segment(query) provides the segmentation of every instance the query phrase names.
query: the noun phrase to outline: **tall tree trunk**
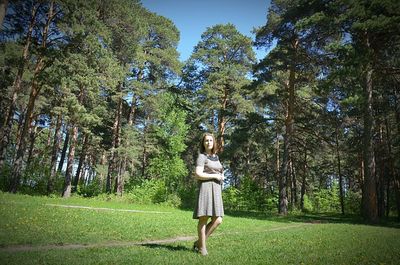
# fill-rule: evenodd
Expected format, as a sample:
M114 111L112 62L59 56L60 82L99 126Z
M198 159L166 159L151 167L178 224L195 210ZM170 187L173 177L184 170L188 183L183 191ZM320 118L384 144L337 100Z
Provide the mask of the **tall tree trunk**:
M54 137L53 142L51 159L50 166L51 173L50 174L47 186L47 193L50 194L54 191L54 183L57 170L56 169L57 156L60 145L62 117L60 113L58 116L57 114L57 119L54 133Z
M12 179L10 192L16 193L19 185L20 179L22 173L23 163L24 154L26 149L26 136L28 132L31 123L32 117L35 101L39 91L38 85L35 80L31 90L31 91L28 103L27 110L25 118L20 135L19 145L17 147L16 159L15 159L12 171Z
M285 134L284 139L284 145L282 166L281 167L279 179L279 207L278 211L280 214L287 215L288 207L287 193L286 192L287 184L286 179L287 181L288 164L289 158L288 160L289 144L288 145L289 140L288 138Z
M0 0L0 30L1 32L3 21L4 19L7 11L8 3L10 1L6 0Z
M64 166L65 159L70 139L69 141L70 135L69 131L67 128L65 135L65 137L63 147L61 154L60 159L57 170L59 172L61 172Z
M287 190L287 178L288 170L289 158L291 135L291 128L292 124L288 123L287 123L286 127L286 131L284 137L283 155L282 160L282 164L280 172L279 183L279 213L285 215L287 214L288 207Z
M387 172L388 178L386 182L386 201L385 216L388 217L390 212L390 192L391 184L394 179L394 174L395 170L393 160L392 150L391 131L386 113L384 115L384 120L386 137L384 141L388 156L387 161L387 165L385 171ZM388 101L387 97L386 100Z
M289 96L286 105L285 129L284 140L282 163L280 174L279 187L279 214L287 215L288 208L287 187L287 182L288 172L290 160L291 147L294 124L294 120L293 116L294 112L294 96L295 76L295 72L294 65L292 65L289 74L289 80L287 86Z
M288 209L293 209L293 199L292 195L293 190L292 175L291 158L289 158L288 172L287 175L286 183L287 183L286 187L286 191L288 202Z
M295 66L297 59L298 38L294 37L291 45L293 53L293 57L289 69L289 79L286 85L286 89L288 93L288 97L285 104L286 110L285 123L284 146L280 176L279 187L279 213L283 215L287 215L288 207L287 191L287 183L288 171L292 146L292 142L294 126L294 114L295 94L296 70Z
M224 91L224 95L222 99L221 109L219 110L218 115L218 133L217 137L218 153L222 153L224 150L224 146L225 144L224 140L224 136L226 128L227 119L226 114L227 103L228 95L228 87L225 86Z
M292 183L291 188L292 186L291 192L291 196L292 206L298 207L297 184L296 173L296 169L294 165L292 158L290 164L290 168Z
M344 201L343 179L343 176L341 170L341 159L339 145L339 141L338 136L339 132L338 128L338 124L336 124L336 131L335 136L336 150L337 166L339 178L339 195L341 208L341 212L343 215L345 214Z
M117 174L115 180L114 192L118 195L122 196L123 191L124 187L124 179L123 174L124 176L127 165L127 159L126 155L124 155L118 166L117 170L113 170L117 172ZM129 127L133 126L136 116L135 118L136 110L136 98L133 94L132 99L132 100L127 119L127 122ZM138 77L138 81L142 79L142 71L139 71ZM121 108L120 118L121 120L122 114L122 110ZM119 130L121 130L121 126L119 126ZM143 172L144 168L143 170L142 168L142 174ZM121 123L121 121L118 122Z
M385 137L384 143L386 144L387 156L385 167L385 172L387 172L386 187L386 195L385 216L389 218L390 206L390 186L392 182L394 174L393 160L392 153L392 148L391 137L390 135L391 131L389 127L389 123L385 112L385 118L384 116L386 139Z
M83 139L83 143L80 156L78 165L73 183L73 185L76 189L80 181L82 169L86 156L86 152L89 138L87 133L84 133Z
M398 219L400 222L400 174L399 169L395 168L395 163L392 159L393 162L392 167L393 180L394 184L394 189L395 193L397 210L398 215ZM397 127L397 137L399 137L400 135L400 93L398 87L394 89L394 93L395 97L394 98L395 104L394 108ZM398 157L398 155L396 159L400 159Z
M67 165L67 169L66 169L64 186L62 195L65 199L66 198L70 197L71 194L72 178L74 161L76 144L78 135L78 128L75 124L72 129L72 134L70 146L68 154Z
M118 168L116 167L117 159L116 148L118 148L120 141L120 129L121 125L122 105L122 97L119 97L117 104L117 107L115 112L113 128L112 145L108 170L107 177L106 186L106 190L107 194L112 192L112 187L113 175L115 171Z
M49 150L51 149L52 145L52 141L53 137L52 136L55 129L54 126L56 126L56 124L54 124L54 117L50 115L49 117L51 122L50 123L48 129L47 140L46 145L46 149Z
M102 172L100 172L98 177L99 177L102 189L103 192L104 190L104 181L105 177L103 173L103 170L100 171ZM103 150L100 161L100 165L103 166L105 165L106 161L106 155L104 151ZM102 168L104 167L100 167Z
M374 158L377 162L378 167L377 174L377 191L378 211L378 217L383 217L385 213L385 184L387 180L386 162L384 157L386 157L386 153L383 132L383 123L382 125L379 119L378 121L379 125L376 126L379 128L379 139L377 149L377 154L379 154L380 155Z
M118 174L116 180L115 191L117 195L121 196L123 195L124 187L124 176L127 163L127 158L125 155L124 158L120 163Z
M65 175L65 180L64 185L63 192L62 196L66 198L70 197L72 189L73 175L73 168L75 157L75 151L77 143L78 134L78 130L77 121L72 121L72 133L67 162L67 167ZM79 93L77 96L77 100L80 105L84 104L83 103L84 97L84 89L81 85L80 88Z
M280 162L280 158L279 154L280 152L279 147L280 149L279 144L280 140L279 139L279 129L277 125L276 132L276 155L275 172L275 176L277 176L278 177L280 173L280 167L281 163Z
M398 215L398 219L400 222L400 177L398 171L394 177L394 187L396 199L397 211Z
M126 154L125 153L123 160L123 161L120 172L119 172L116 185L116 194L122 196L124 189L124 176L126 171L128 159ZM129 112L128 119L128 125L130 129L133 125L135 121L136 107L136 100L135 96L133 96ZM132 164L132 170L133 168L133 162Z
M11 192L16 193L19 185L20 179L22 173L23 161L24 154L26 147L26 135L33 118L33 112L36 99L39 93L41 87L39 86L38 77L42 70L44 69L45 63L43 54L40 54L37 60L31 85L31 90L29 98L26 112L25 119L20 136L20 143L17 147L17 153L15 161L13 166L12 173ZM50 4L46 24L43 29L43 32L41 49L44 50L47 48L47 40L50 24L54 16L54 9L53 11L54 3L53 0Z
M307 166L307 150L305 150L304 155L303 173L301 187L301 194L300 205L301 211L305 212L304 203L304 197L306 190L306 184Z
M146 117L145 125L143 135L143 147L141 163L142 163L141 172L143 178L145 179L147 178L146 174L147 160L148 153L147 146L147 142L148 124L148 117Z
M363 146L364 174L364 181L362 199L362 212L364 217L367 221L374 222L378 221L377 199L376 186L376 167L375 163L373 135L374 129L373 104L373 87L372 78L373 72L372 65L368 65L366 75L366 84L364 87L364 118L363 116L364 123ZM368 40L367 38L367 46L368 44Z
M32 32L34 27L36 23L36 18L39 2L32 7L31 13L31 17L25 43L24 45L22 57L19 63L18 70L13 83L11 95L11 101L7 110L3 125L0 129L0 169L2 168L6 157L7 149L10 140L10 136L12 129L12 122L14 115L16 105L16 101L21 88L22 77L29 57L29 49L31 44Z
M133 96L127 120L128 121L128 125L131 126L133 125L136 117L135 118L136 110L136 100L135 96Z
M30 127L29 138L30 138L28 154L27 161L27 168L30 164L33 156L35 142L37 131L37 121L35 121L35 124L31 126Z

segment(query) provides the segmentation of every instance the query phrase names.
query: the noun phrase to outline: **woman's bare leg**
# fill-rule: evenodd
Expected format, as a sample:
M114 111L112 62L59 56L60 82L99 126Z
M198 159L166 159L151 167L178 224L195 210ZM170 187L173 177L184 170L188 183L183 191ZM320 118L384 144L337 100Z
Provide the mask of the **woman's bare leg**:
M205 221L202 219L202 221L200 218L203 218L201 216L199 219L198 229L199 238L195 243L195 244L201 251L202 247L202 246L206 246L205 241L206 243L206 240L215 230L222 222L222 217L212 217L211 221L206 225L205 224L207 223L208 217L204 217ZM205 225L205 232L204 235L202 230ZM204 237L204 243L200 243L203 242Z
M219 217L213 216L210 223L206 225L206 240L214 231L222 222L222 217Z
M208 219L208 216L201 216L200 218L199 216L198 229L198 238L197 245L202 255L207 255L206 242L206 227Z

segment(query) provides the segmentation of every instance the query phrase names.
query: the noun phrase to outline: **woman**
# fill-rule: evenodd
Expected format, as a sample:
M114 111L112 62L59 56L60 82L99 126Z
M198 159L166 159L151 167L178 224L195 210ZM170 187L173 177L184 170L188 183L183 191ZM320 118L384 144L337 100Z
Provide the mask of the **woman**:
M203 134L200 146L200 152L196 162L195 178L198 180L199 185L197 201L193 216L194 219L199 219L198 224L198 239L194 244L193 249L203 255L207 255L206 240L221 223L224 212L221 191L221 185L224 178L223 172L223 168L216 153L217 147L214 136L209 133ZM207 224L208 220L211 216L211 221Z

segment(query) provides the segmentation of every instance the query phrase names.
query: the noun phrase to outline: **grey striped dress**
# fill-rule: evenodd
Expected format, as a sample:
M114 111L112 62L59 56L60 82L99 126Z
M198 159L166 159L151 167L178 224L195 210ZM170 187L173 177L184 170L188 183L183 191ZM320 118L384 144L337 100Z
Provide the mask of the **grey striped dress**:
M201 216L224 216L223 202L222 199L221 183L216 180L198 180L198 190L195 207L193 215L193 219L197 219ZM208 174L217 173L223 173L223 168L221 164L217 155L211 156L204 154L199 154L196 163L196 167L200 166L204 166L203 172Z

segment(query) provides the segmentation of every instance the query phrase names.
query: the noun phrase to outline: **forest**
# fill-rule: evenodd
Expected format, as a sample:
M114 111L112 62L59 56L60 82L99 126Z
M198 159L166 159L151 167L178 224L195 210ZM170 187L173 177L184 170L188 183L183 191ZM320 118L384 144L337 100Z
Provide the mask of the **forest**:
M193 174L201 136L205 132L212 132L216 136L225 172L223 195L225 207L232 211L255 211L285 215L291 212L329 212L361 215L367 222L377 222L390 216L400 217L400 1L393 0L272 0L265 17L265 25L254 29L254 39L240 33L233 24L219 24L205 29L188 60L181 62L177 49L181 33L171 20L147 10L139 0L83 0L0 0L0 190L5 192L64 197L73 196L115 198L136 203L166 203L177 207L192 208L197 184ZM269 51L264 58L257 61L254 49Z

